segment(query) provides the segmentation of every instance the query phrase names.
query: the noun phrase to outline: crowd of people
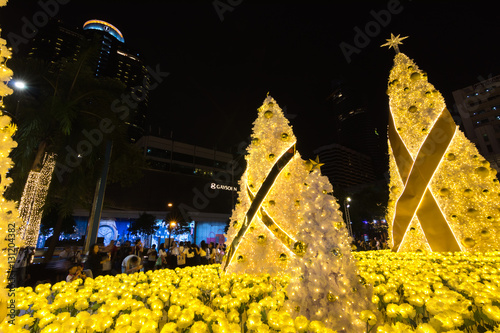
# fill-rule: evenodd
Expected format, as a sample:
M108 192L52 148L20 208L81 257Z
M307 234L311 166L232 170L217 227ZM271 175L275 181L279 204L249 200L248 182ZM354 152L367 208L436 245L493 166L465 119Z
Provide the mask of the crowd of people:
M120 247L116 246L113 240L106 246L100 246L96 244L92 246L85 261L80 252L75 248L66 247L59 255L60 268L67 273L66 281L72 281L76 279L90 277L94 278L101 275L115 275L120 273L131 274L138 271L145 271L166 268L174 269L177 267L181 267L221 263L226 250L225 244L220 244L212 242L208 243L202 241L199 246L190 242L178 242L174 241L171 245L163 243L157 249L155 245L148 249L144 248L142 241L138 239L133 244L129 241L124 242Z
M379 239L375 236L374 238L368 241L361 239L355 240L352 245L354 245L356 251L369 251L378 250L389 249L389 247L387 243L384 239Z

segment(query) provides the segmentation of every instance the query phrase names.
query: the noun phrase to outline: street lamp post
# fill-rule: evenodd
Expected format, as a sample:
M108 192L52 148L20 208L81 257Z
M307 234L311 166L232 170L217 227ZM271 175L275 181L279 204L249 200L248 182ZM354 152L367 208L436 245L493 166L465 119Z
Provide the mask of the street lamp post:
M346 224L349 235L352 237L352 229L349 210L351 199L352 198L348 197L344 199L345 216Z
M170 249L171 245L171 236L172 228L173 230L176 226L176 221L170 221L168 229L169 231L169 236L168 249Z

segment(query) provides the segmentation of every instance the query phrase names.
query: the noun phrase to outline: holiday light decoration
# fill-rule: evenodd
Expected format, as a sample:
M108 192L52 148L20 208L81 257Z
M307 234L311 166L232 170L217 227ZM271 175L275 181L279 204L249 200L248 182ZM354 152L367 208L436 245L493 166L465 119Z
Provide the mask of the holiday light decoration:
M43 208L51 181L56 162L55 159L56 155L51 153L46 153L43 161L41 171L30 170L24 189L19 206L19 212L23 222L19 229L20 238L25 242L26 246L36 247L43 213Z
M492 251L500 248L499 231L500 213L500 187L495 171L480 154L477 149L458 128L446 107L443 97L427 79L427 74L397 48L403 38L392 36L384 46L395 47L396 55L389 79L388 92L391 112L389 119L390 189L387 218L393 251Z
M351 250L349 237L336 201L332 194L333 188L326 177L321 175L319 159L303 161L296 149L296 140L291 127L274 99L268 96L258 111L258 117L254 124L251 144L248 148L247 167L240 181L240 190L237 203L232 215L228 232L227 251L222 266L226 273L269 273L275 276L287 275L291 279L288 287L286 307L293 317L304 316L309 319L324 322L327 327L343 332L361 332L367 324L359 318L361 311L372 308L369 288L361 284Z
M9 157L9 153L16 145L12 138L16 128L12 125L10 117L4 115L0 115L0 194L0 229L0 322L2 322L7 314L8 290L6 286L16 258L17 249L21 244L16 231L18 225L20 221L18 215L15 202L6 200L3 196L3 192L12 182L11 178L7 178L7 173L13 166L12 160ZM11 58L11 50L6 47L6 41L0 38L0 94L1 98L12 93L12 90L6 85L12 76L12 72L6 65L7 60ZM0 6L6 5L6 1L0 1ZM0 98L0 105L3 110L3 100Z

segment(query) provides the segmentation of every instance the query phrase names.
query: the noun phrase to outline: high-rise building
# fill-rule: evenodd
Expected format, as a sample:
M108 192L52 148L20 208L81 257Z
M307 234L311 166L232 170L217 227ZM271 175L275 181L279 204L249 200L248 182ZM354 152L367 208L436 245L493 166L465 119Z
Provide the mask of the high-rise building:
M480 153L489 161L491 166L500 172L500 75L499 75L470 86L454 91L453 96L464 127L466 136L475 143Z
M387 163L383 148L383 143L376 126L369 109L363 104L352 89L348 85L341 81L332 81L332 92L327 98L331 103L331 108L335 115L336 121L334 125L336 132L336 143L370 157L370 165L376 178L382 178L383 174L387 171Z
M141 99L136 108L132 110L128 120L129 130L129 136L132 142L137 141L144 133L146 114L149 99L147 87L150 83L147 69L139 55L127 47L122 33L114 26L107 22L99 20L90 20L84 23L83 29L68 26L59 20L54 20L41 30L30 44L27 53L29 57L42 59L54 64L63 59L70 61L76 61L82 54L83 49L96 45L98 49L98 56L93 69L97 77L108 77L118 79L127 86L127 94L132 92Z
M321 168L322 174L328 177L333 186L347 189L357 185L367 184L374 181L375 177L373 171L371 158L364 154L338 144L331 144L317 148L313 153L318 155L320 161L325 164Z

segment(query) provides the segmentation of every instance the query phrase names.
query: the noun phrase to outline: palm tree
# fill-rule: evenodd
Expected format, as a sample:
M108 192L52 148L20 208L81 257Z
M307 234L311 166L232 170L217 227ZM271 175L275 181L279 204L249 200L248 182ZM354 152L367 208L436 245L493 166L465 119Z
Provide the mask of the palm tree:
M89 46L76 62L60 61L51 65L35 59L20 59L11 63L16 77L25 76L30 78L30 95L21 104L16 115L18 128L15 138L19 145L11 155L17 166L11 171L14 183L9 190L9 195L17 200L27 193L28 179L31 174L42 171L52 156L55 162L52 180L48 182L45 196L39 196L33 201L39 205L31 214L29 223L34 215L40 220L44 209L57 209L58 217L53 230L54 236L45 259L50 260L60 234L65 217L70 216L76 206L90 207L93 197L96 182L102 169L105 141L112 140L114 144L114 151L110 177L110 181L130 181L130 173L133 178L139 176L137 169L127 170L128 166L136 167L141 164L142 158L141 154L129 144L126 136L127 126L123 119L119 119L111 109L112 102L120 96L126 87L118 79L96 77L91 65L95 59L96 49ZM131 163L123 163L124 157L137 162ZM115 160L120 160L121 166L112 165ZM12 107L13 101L6 100L6 104ZM106 130L102 131L104 123Z

